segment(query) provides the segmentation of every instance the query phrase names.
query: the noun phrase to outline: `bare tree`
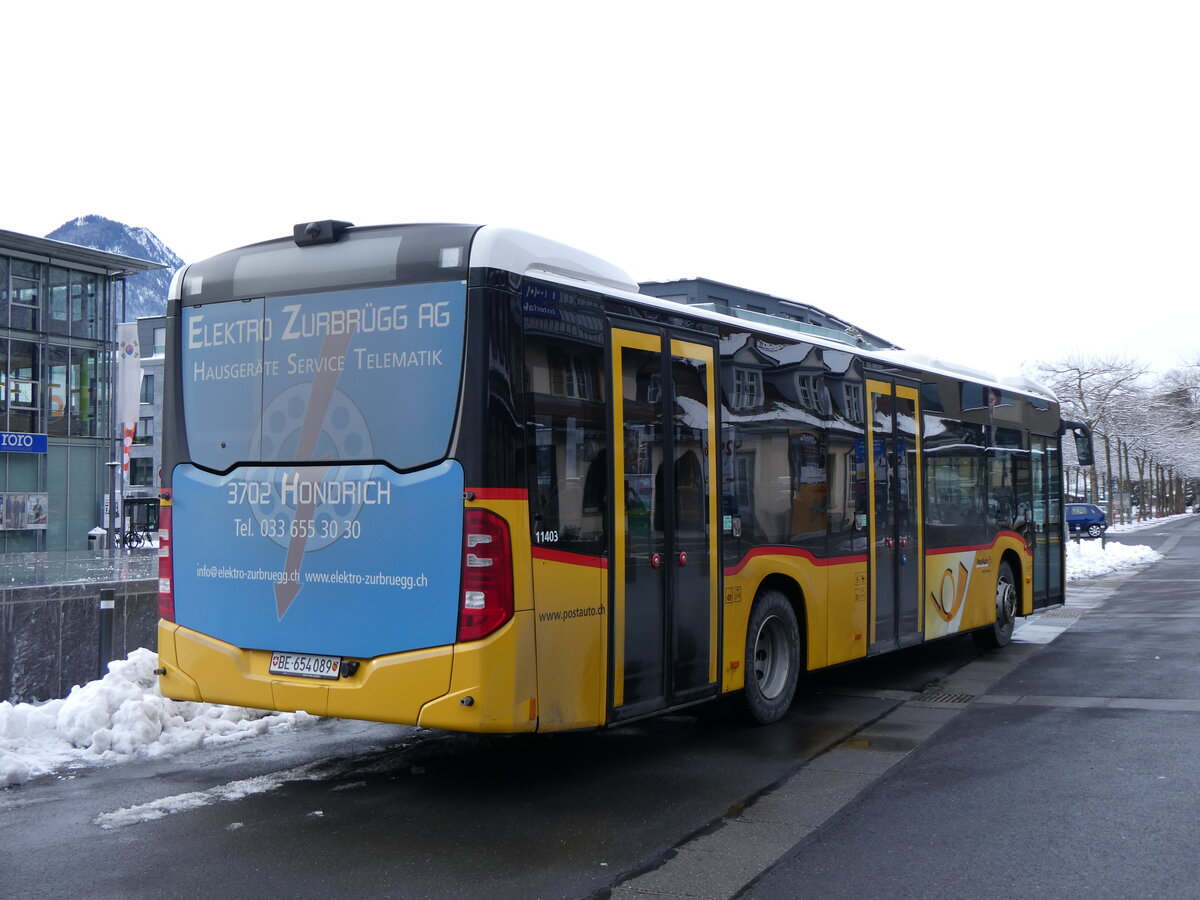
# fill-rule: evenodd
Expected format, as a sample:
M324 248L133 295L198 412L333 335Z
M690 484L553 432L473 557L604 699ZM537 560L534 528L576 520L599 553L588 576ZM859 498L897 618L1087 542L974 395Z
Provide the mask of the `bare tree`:
M1060 363L1039 363L1035 369L1037 377L1055 391L1066 415L1084 422L1095 432L1107 433L1120 420L1130 401L1141 398L1145 379L1149 371L1147 365L1131 359L1115 356L1088 358L1073 355Z
M1200 375L1200 356L1195 363L1166 373L1159 379L1154 388L1150 404L1152 414L1164 427L1148 433L1146 443L1168 471L1170 487L1167 491L1174 511L1182 511L1188 493L1183 485L1191 482L1193 496L1196 482L1200 475Z
M1108 501L1110 522L1116 520L1112 492L1109 488L1113 479L1114 452L1120 454L1122 438L1141 428L1130 419L1130 413L1145 406L1145 381L1149 368L1136 360L1116 356L1092 358L1073 355L1060 362L1038 364L1034 370L1035 376L1053 390L1058 397L1065 417L1080 420L1088 426L1104 451L1102 459L1097 461L1097 478L1103 478L1103 491L1100 484L1085 485L1082 493L1086 499L1100 500L1102 494ZM1085 476L1076 465L1070 470L1077 480ZM1120 484L1124 496L1128 496L1129 486Z
M1108 498L1110 521L1124 520L1128 499L1137 494L1141 514L1159 515L1183 510L1187 498L1200 492L1200 401L1200 352L1192 362L1157 378L1150 378L1148 367L1138 361L1113 356L1091 359L1074 356L1062 362L1038 364L1034 374L1057 393L1065 416L1083 421L1091 428L1104 453L1097 463L1097 484L1085 485L1089 498L1094 490ZM1076 468L1072 473L1077 487L1086 476ZM1125 502L1115 506L1111 485Z

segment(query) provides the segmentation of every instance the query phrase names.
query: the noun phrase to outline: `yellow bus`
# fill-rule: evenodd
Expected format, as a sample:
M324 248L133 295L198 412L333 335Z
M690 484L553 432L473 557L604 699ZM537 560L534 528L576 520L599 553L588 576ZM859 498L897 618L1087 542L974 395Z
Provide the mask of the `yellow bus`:
M159 680L167 697L478 732L518 732L597 728L735 694L755 722L774 722L787 712L800 674L967 631L994 647L1009 642L1015 618L1064 600L1060 438L1073 430L1086 457L1090 435L1062 419L1054 395L1030 382L1003 380L845 335L739 310L715 311L649 296L620 268L564 245L506 228L460 225L354 226L328 220L297 225L290 236L223 253L179 271L169 296L160 564Z

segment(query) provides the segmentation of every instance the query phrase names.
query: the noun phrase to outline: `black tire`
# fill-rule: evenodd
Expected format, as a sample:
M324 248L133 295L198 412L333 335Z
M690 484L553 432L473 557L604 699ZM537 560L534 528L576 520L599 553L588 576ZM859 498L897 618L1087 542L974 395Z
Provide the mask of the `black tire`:
M1103 527L1098 524L1093 524L1088 526L1087 531L1087 535L1091 538L1100 538L1104 531Z
M769 724L779 720L787 712L795 693L802 661L799 628L795 614L786 596L778 590L767 590L756 598L748 621L745 661L745 688L743 692L744 710L751 721L758 724Z
M1019 599L1019 591L1013 570L1009 561L1002 561L997 575L996 596L996 620L992 625L973 633L977 644L986 649L995 649L1005 647L1011 642Z
M135 530L131 530L125 535L124 546L128 548L137 548L141 546L143 542L141 534Z

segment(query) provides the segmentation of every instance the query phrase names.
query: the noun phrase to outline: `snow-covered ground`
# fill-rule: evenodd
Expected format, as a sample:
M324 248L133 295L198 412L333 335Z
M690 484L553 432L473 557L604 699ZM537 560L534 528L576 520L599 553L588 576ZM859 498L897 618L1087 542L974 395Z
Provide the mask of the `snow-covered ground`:
M73 688L68 697L37 704L0 702L0 787L9 787L42 775L88 766L113 764L132 760L167 756L202 747L213 747L265 734L303 728L319 721L306 713L275 713L202 703L172 701L161 696L153 670L158 666L155 652L138 648L124 660L112 662L104 678ZM1086 541L1068 543L1067 581L1093 577L1160 559L1160 555L1148 547ZM1136 530L1137 526L1125 526L1120 531ZM1162 520L1141 527L1162 524Z
M1160 559L1162 555L1147 546L1139 545L1126 545L1108 541L1103 547L1100 540L1082 540L1077 543L1072 540L1067 545L1067 582L1094 577Z
M1085 539L1078 542L1072 539L1067 544L1067 580L1071 581L1094 577L1160 559L1161 555L1147 546L1118 544ZM1127 525L1119 525L1108 528L1108 534L1125 534L1160 527L1165 523L1187 518L1190 514L1160 518Z

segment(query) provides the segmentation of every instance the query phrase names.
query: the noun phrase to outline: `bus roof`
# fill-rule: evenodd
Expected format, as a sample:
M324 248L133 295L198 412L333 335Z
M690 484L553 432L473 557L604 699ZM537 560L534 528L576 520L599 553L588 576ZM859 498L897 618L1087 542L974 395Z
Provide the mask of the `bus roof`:
M518 230L494 226L483 226L476 232L471 245L470 266L496 268L522 275L555 276L595 283L609 289L638 293L638 284L625 271L600 258L560 243Z
M640 293L637 284L627 273L601 259L568 246L520 231L494 226L483 226L476 235L471 249L471 265L491 267L582 288L600 289L635 303L717 323L736 324L745 329L794 341L799 340L834 349L846 350L881 363L962 379L1056 402L1057 398L1047 387L1024 377L1005 377L917 352L897 349L878 349L855 342L850 335L840 338L829 329L796 328L794 323L761 314L742 316L715 310L706 305L692 305Z

